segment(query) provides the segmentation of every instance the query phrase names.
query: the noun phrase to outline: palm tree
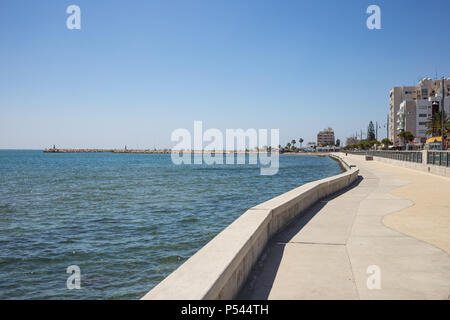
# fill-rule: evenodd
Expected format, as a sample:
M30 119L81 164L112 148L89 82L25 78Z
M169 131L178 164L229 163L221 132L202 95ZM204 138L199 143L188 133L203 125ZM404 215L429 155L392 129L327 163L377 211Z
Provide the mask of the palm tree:
M442 121L442 116L441 112L436 112L427 120L426 124L427 130L426 134L431 134L433 137L442 135L441 128ZM447 117L445 113L444 111L444 116L445 122L444 126L445 130L444 129L444 134L450 131L449 117Z
M293 139L291 142L291 149L289 150L294 151L295 151L295 145L296 141Z
M291 149L291 143L288 142L286 145L286 149L289 150Z
M300 144L300 148L302 148L302 143L305 141L301 138L298 139L300 140L298 140Z

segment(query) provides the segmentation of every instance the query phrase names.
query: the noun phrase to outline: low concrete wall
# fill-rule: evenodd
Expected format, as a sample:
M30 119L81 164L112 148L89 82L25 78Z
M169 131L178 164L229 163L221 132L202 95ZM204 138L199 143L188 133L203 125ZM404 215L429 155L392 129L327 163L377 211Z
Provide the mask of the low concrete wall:
M166 300L170 299L179 300L222 299L231 299L235 297L246 280L248 275L270 238L289 223L294 218L304 213L307 208L320 199L347 187L357 179L359 169L353 164L345 162L336 155L329 156L341 162L347 171L339 175L308 183L277 197L260 204L248 210L220 233L143 297L144 300L149 299Z

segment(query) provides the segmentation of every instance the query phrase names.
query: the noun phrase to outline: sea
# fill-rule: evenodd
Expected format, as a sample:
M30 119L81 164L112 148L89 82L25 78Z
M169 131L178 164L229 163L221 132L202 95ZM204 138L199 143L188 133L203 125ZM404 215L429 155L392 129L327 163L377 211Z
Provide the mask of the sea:
M0 150L0 299L139 299L249 208L311 181L339 174L342 170L338 163L330 158L304 155L280 155L280 169L276 175L268 176L261 175L259 166L250 164L235 165L177 165L172 162L170 154L64 153L45 153L41 150ZM74 282L69 279L77 269L81 279L79 289L73 287Z

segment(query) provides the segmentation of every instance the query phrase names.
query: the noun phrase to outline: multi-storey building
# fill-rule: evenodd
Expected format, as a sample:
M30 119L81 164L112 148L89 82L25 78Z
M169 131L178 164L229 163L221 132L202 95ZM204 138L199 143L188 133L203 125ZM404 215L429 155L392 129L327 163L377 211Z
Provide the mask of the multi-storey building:
M441 80L433 80L430 78L425 78L420 81L418 86L393 87L390 91L389 133L389 137L396 147L402 143L397 135L402 131L400 130L411 131L421 142L426 135L426 129L425 124L428 117L431 116L431 112L433 101L439 101L438 96L441 96ZM450 96L450 78L447 78L444 83L445 96ZM403 110L400 109L403 103ZM426 106L427 112L424 111ZM426 112L427 116L424 115Z
M413 133L417 139L419 139L422 144L426 141L427 132L426 121L431 117L432 113L432 108L433 102L428 100L423 99L421 100L417 100L416 103L415 129L415 133Z
M422 116L422 113L418 113L416 101L410 100L404 100L399 107L399 111L397 114L397 127L398 133L402 131L408 131L412 133L415 137L415 142L426 142L421 140L422 137L418 136L417 131L418 126L416 120L419 114ZM426 109L424 114L425 118L423 119L427 119L428 114ZM400 139L399 144L401 145L403 144ZM425 135L424 133L423 139L425 139ZM422 101L427 101L426 99Z
M333 129L329 127L329 128L319 132L317 136L317 145L320 146L334 145L335 143L335 138Z

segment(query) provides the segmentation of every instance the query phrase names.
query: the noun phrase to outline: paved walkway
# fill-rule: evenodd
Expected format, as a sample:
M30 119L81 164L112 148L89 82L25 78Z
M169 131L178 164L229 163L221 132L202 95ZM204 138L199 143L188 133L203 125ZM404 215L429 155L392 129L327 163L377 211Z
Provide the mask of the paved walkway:
M365 161L361 156L349 156L346 158L358 165L361 178L351 188L318 203L272 239L250 276L238 298L243 299L450 299L450 256L446 251L450 225L450 196L439 203L438 219L423 228L428 230L421 233L419 221L428 221L430 217L425 210L419 220L415 221L409 229L410 236L386 226L382 220L414 208L418 195L414 192L404 191L406 186L415 185L415 188L421 188L421 181L426 180L427 184L432 183L436 189L446 188L448 194L450 180L412 170L372 161ZM395 224L401 226L421 213L413 210L414 214L394 219ZM369 289L367 283L376 284L374 269L379 269L380 288ZM434 191L422 187L423 197ZM441 226L436 229L436 222L440 222ZM432 229L439 231L432 236ZM400 197L397 192L403 190ZM400 178L394 173L399 173Z

